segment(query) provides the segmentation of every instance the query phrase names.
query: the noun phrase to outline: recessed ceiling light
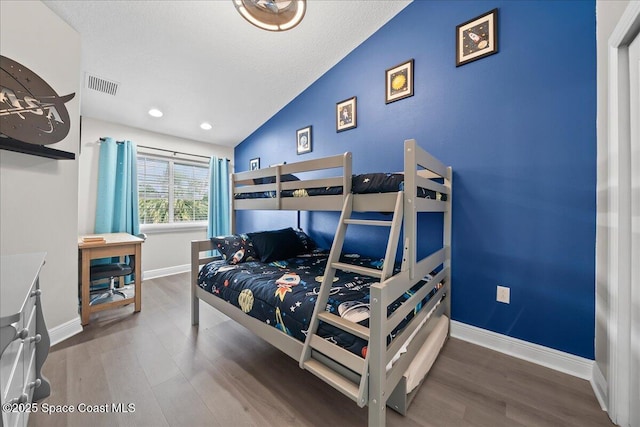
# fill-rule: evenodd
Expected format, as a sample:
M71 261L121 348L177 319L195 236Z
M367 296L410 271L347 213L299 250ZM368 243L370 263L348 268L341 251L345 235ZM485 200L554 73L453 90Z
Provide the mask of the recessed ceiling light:
M161 117L163 116L163 112L158 109L153 108L148 111L148 114L154 117Z
M210 130L212 129L212 125L210 123L204 122L199 126L204 130Z

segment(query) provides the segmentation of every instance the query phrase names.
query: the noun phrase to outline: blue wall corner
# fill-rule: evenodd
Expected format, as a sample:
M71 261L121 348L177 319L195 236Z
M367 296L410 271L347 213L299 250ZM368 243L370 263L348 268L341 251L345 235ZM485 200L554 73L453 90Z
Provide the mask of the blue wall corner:
M594 359L595 295L596 139L596 32L595 1L415 1L235 148L236 171L247 170L251 158L260 157L263 165L309 159L352 151L354 173L402 170L402 146L404 139L415 138L421 146L454 169L452 268L452 316L459 321L587 358ZM455 26L495 8L499 8L499 53L456 68L455 64ZM384 103L384 70L411 58L415 60L415 96L389 104ZM238 232L295 225L295 212L239 212ZM327 248L337 225L337 213L302 213L302 225ZM358 128L336 133L335 103L357 95ZM313 125L313 152L298 156L295 150L295 131L307 125ZM356 235L349 239L344 250L353 251L363 247L384 247L384 237ZM420 230L420 251L427 251L430 239L439 239L439 232L428 231L425 218ZM511 287L511 305L496 303L496 285Z

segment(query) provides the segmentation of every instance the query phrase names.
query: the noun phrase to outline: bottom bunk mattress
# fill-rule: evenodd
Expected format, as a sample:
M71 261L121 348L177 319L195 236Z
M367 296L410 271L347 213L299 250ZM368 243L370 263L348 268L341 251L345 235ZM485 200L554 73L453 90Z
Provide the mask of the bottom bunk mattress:
M214 261L204 266L199 273L198 286L241 309L245 313L274 327L301 341L305 339L322 280L328 256L326 252L317 251L285 260L268 263L250 261L234 265L227 264L224 260ZM326 310L345 319L368 327L369 317L369 286L378 280L374 278L344 271L337 271L331 291ZM366 356L367 342L321 321L317 334L322 337L362 357ZM429 275L388 307L389 314L395 310L414 293L423 286L433 286L422 304L437 292L441 284L429 283ZM368 258L353 254L342 255L341 262L374 268L381 268L384 260ZM396 328L399 330L421 309L420 305ZM388 338L389 342L398 331L393 331Z

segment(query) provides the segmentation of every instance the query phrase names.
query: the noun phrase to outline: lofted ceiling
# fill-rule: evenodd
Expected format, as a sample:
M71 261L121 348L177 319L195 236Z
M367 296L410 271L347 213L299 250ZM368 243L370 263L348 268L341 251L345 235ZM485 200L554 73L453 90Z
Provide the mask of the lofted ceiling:
M81 35L82 69L81 115L178 137L233 147L238 144L411 2L402 0L309 0L306 14L301 24L289 31L276 33L258 29L243 19L235 9L231 0L201 1L43 1ZM102 92L115 86L88 88L89 75L118 84L115 95ZM164 117L154 118L147 114L152 107L164 111ZM200 128L201 122L209 122L213 128L207 131Z

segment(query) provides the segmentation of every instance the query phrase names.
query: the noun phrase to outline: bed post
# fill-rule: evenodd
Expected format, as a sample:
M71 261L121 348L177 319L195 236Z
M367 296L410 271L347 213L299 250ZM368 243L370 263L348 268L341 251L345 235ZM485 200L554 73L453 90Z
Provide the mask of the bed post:
M387 316L387 307L384 306L383 289L380 282L370 285L371 310L370 325L370 338L367 350L367 355L369 358L369 383L368 406L368 423L369 427L384 427L386 420L386 398L389 396L384 396L384 391L386 384L386 353L387 349L386 336L383 332L383 326Z
M199 258L200 256L199 245L197 241L192 241L191 244L191 323L194 327L199 324L199 300L196 295L197 279L199 271Z
M282 186L281 175L281 165L276 165L275 167L276 171L275 176L276 191L275 189L276 195L276 209L279 210L282 208L282 191L281 184Z
M352 187L352 152L345 152L343 156L343 201L346 200L347 194L351 193Z
M447 173L445 185L448 187L449 193L447 196L447 208L443 215L444 226L443 227L443 245L445 249L445 261L442 268L448 269L446 276L446 282L449 286L450 293L452 288L451 279L451 257L452 227L452 201L453 197L452 190L453 185L452 180L453 174L452 167L448 166L447 169ZM445 301L445 313L451 320L451 298L449 294Z
M234 235L236 228L236 215L234 191L235 185L235 175L233 172L231 175L229 192L230 196L230 229L231 227L230 233Z
M416 176L417 165L416 148L416 142L414 139L404 140L404 168L405 174L404 191L405 195L404 210L404 237L405 251L402 252L407 254L407 259L403 261L408 262L410 280L414 280L416 262L417 228L416 193L417 189Z

